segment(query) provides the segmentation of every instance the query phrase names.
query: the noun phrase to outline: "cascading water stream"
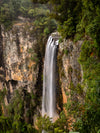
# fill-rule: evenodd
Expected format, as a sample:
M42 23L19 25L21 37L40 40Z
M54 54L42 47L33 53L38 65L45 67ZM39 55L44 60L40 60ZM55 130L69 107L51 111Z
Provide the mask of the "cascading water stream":
M50 117L51 119L52 117L52 123L56 117L58 117L57 113L56 112L56 60L57 50L58 40L55 36L54 38L51 36L50 36L47 43L45 57L44 65L43 80L43 91L42 106L42 116L46 115Z

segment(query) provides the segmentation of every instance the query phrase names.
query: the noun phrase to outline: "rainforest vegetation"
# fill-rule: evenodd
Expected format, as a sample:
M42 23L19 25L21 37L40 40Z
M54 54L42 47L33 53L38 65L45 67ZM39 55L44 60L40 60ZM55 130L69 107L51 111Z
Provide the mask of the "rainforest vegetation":
M12 26L18 20L18 16L22 16L30 19L30 20L36 31L38 30L41 40L43 37L47 38L49 34L53 32L56 28L61 35L60 41L63 41L63 39L72 39L75 43L79 40L83 40L83 44L82 44L80 56L78 60L82 67L83 71L83 80L82 84L78 84L75 88L72 82L70 86L71 92L77 92L80 96L84 97L84 103L72 103L71 99L64 105L68 113L68 117L73 115L75 119L71 126L73 132L77 131L81 133L100 133L100 0L32 0L31 2L28 0L0 0L0 25L4 25L8 31ZM41 133L43 129L51 133L68 133L69 131L68 124L68 120L66 115L64 111L62 111L59 118L55 123L51 123L48 117L39 117L37 122L38 132L33 125L33 121L29 120L26 124L24 117L24 105L29 103L29 109L26 116L31 118L34 114L35 102L36 98L33 93L32 95L26 91L22 87L21 92L16 91L13 98L11 103L6 107L7 112L7 116L3 116L2 103L4 106L4 97L7 93L5 89L2 92L0 89L0 132L3 133L33 133L37 132ZM27 95L22 97L24 90ZM73 108L73 104L76 104L75 108Z

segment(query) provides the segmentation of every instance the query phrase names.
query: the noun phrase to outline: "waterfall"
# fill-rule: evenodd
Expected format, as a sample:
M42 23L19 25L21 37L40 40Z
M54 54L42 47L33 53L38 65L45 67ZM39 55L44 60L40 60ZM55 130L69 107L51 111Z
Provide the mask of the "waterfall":
M56 60L57 50L58 40L55 36L54 38L51 36L50 36L47 43L45 55L44 65L43 78L43 91L42 106L42 116L46 115L50 117L51 119L52 117L52 121L57 117L56 108Z

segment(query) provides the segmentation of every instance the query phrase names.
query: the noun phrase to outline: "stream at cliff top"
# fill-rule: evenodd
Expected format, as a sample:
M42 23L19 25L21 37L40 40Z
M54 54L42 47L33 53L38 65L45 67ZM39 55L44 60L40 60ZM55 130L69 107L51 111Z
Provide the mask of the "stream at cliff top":
M58 42L58 38L50 36L47 43L45 55L44 65L43 78L43 91L42 106L42 116L44 116L45 115L50 117L51 119L52 117L52 123L54 120L54 118L55 120L58 116L56 112L56 64L57 52Z

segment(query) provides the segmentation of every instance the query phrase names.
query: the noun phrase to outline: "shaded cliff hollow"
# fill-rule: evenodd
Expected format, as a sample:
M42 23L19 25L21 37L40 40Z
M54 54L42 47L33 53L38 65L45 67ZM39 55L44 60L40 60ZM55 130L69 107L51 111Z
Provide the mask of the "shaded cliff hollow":
M37 96L37 95L41 96L42 89L40 90L39 90L42 85L42 79L40 75L42 74L42 59L41 54L39 50L38 42L37 37L35 33L33 34L34 29L27 19L23 21L25 22L20 21L14 24L11 30L7 31L1 25L0 32L0 59L1 57L0 64L0 90L3 90L5 87L7 91L7 95L5 97L5 104L8 105L13 97L14 93L14 91L18 89L19 91L22 90L29 92L27 93L32 93ZM35 101L39 104L40 101ZM37 106L39 105L34 104ZM38 90L35 89L38 88ZM26 94L21 94L24 95Z
M5 69L4 60L3 51L4 53L3 48L3 44L2 31L2 27L0 25L0 90L3 89L4 85L5 77Z
M65 107L69 112L69 110L72 111L72 110L74 111L75 106L77 106L78 105L74 103L76 103L81 102L79 103L83 102L84 96L82 92L80 91L82 91L81 87L83 71L82 72L81 66L78 61L79 55L80 57L81 46L83 42L84 41L79 41L75 43L69 39L68 40L64 40L61 44L60 42L59 48L58 57L59 80L60 85L62 94L63 104L63 108L65 111Z

